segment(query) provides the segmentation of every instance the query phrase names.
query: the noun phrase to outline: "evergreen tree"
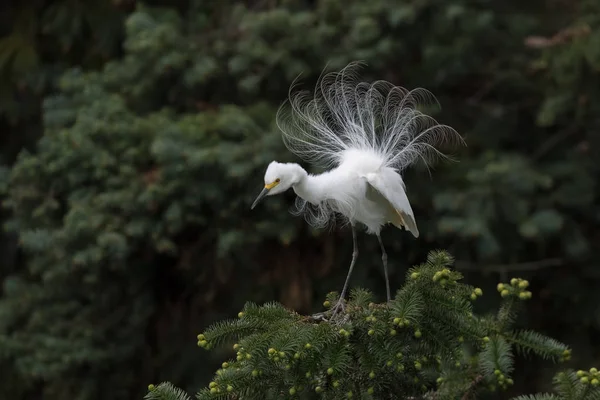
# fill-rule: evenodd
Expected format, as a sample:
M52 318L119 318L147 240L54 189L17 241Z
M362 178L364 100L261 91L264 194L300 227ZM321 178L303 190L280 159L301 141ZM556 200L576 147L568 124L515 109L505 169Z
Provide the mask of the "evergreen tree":
M504 301L496 314L479 316L473 313L472 303L484 294L482 290L460 282L462 275L451 268L452 259L446 252L436 251L429 254L427 262L408 271L407 281L390 303L375 304L371 292L361 289L353 289L344 313L335 315L328 311L304 317L275 303L259 306L248 302L236 319L216 323L198 336L198 346L209 350L232 342L236 357L224 362L211 383L197 394L198 400L221 399L273 399L280 398L369 399L474 399L483 392L501 390L513 385L514 355L534 353L544 359L563 361L570 360L571 350L557 341L534 331L514 329L514 321L521 302L531 298L528 281L516 277L496 287ZM598 371L592 368L590 372L560 373L555 380L557 391L563 396L537 395L530 399L590 400L599 398ZM188 398L186 394L168 383L149 386L148 400L182 400ZM337 299L338 293L330 293L323 305L329 308Z

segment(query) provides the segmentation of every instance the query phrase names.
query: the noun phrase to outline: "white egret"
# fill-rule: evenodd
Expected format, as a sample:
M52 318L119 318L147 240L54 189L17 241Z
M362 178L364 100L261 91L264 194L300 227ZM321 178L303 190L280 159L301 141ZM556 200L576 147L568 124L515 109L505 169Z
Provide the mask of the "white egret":
M278 111L276 120L287 148L304 160L327 170L314 176L297 164L272 162L268 165L264 178L265 186L252 205L252 210L263 197L281 193L292 188L297 195L296 204L298 213L304 215L313 226L322 227L339 216L352 227L353 251L349 270L339 300L333 309L334 314L344 307L344 299L358 254L356 224L365 225L367 233L376 235L381 249L388 302L391 298L386 252L380 234L382 227L389 223L409 231L416 239L419 234L414 214L407 196L404 182L400 173L420 158L427 164L438 156L447 157L436 146L447 140L463 141L454 129L437 123L433 118L418 110L418 106L428 102L436 103L435 97L423 88L410 91L385 81L361 82L357 79L356 67L359 63L351 63L339 72L326 73L320 77L313 96L304 91L293 94L291 88L289 99Z

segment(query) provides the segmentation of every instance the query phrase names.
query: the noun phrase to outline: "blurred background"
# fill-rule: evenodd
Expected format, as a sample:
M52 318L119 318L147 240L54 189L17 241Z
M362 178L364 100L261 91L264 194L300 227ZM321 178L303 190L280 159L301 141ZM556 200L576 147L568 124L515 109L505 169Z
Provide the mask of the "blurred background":
M316 231L289 213L294 193L269 199L251 213L249 206L263 186L263 173L269 161L299 161L284 148L273 115L287 95L290 82L302 72L302 88L311 89L323 68L338 70L353 60L365 60L364 80L384 79L408 88L423 87L435 93L442 107L434 118L459 130L469 146L456 153L459 163L439 165L430 175L423 167L409 170L405 178L421 234L419 239L391 227L382 232L390 260L392 290L401 287L407 267L422 262L430 249L450 250L468 283L482 287L485 295L476 303L480 312L492 311L498 302L495 284L515 276L529 279L534 294L518 324L562 340L575 348L570 366L584 369L600 362L600 204L599 200L600 88L600 3L596 0L245 0L136 1L132 0L4 1L0 7L0 198L4 206L0 218L6 229L0 238L0 399L90 400L143 398L147 384L168 380L192 393L208 382L229 351L207 353L196 347L196 334L213 321L234 317L247 300L259 303L276 300L303 313L319 310L327 292L341 289L351 254L351 232L343 229ZM385 288L377 239L363 234L359 236L360 255L351 284L372 289L384 300ZM514 389L498 397L547 390L557 367L539 360L518 358Z

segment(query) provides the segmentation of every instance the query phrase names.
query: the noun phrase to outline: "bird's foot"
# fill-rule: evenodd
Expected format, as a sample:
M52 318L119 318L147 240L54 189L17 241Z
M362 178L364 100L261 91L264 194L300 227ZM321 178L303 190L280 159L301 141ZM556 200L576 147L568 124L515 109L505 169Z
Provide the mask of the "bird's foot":
M316 321L320 321L340 323L340 322L345 321L343 317L345 313L345 300L341 297L336 303L336 304L328 310L324 312L317 313L307 317L309 320Z
M336 316L344 313L345 309L345 301L341 296L340 298L334 306L330 310L332 314L331 317L332 319L336 317Z

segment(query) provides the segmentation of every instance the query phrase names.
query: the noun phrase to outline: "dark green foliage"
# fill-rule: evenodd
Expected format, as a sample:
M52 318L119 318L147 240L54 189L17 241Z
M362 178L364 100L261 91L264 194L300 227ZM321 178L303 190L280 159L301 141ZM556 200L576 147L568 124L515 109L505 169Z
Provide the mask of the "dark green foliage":
M499 387L505 389L512 384L514 347L524 351L533 351L545 358L557 361L568 359L571 353L565 345L533 332L515 331L502 320L502 315L481 317L473 314L472 302L482 295L482 290L460 282L462 275L451 269L452 258L445 251L430 252L426 263L411 269L407 274L407 281L389 304L375 304L369 292L363 289L353 290L343 313L334 315L330 311L308 316L302 316L275 303L258 306L249 302L235 319L214 324L198 336L198 346L208 349L233 343L236 358L223 363L212 382L198 393L198 399L250 399L290 397L307 398L420 398L453 399ZM504 295L503 314L513 314L516 298L528 299L527 281L513 278L513 293ZM159 385L150 389L148 398L154 399L163 390L175 395L178 389ZM324 304L329 308L337 294L331 293Z
M139 391L133 384L140 358L147 350L143 339L159 299L178 298L185 275L192 282L200 269L207 277L193 289L218 294L218 287L211 283L233 259L222 260L232 249L255 243L268 232L273 232L277 220L290 217L282 211L266 225L240 226L238 215L254 193L255 186L248 183L245 196L240 191L241 175L274 157L270 150L277 136L260 137L272 129L270 118L275 109L261 102L249 107L225 106L218 112L178 115L167 109L139 116L128 104L148 96L147 90L165 77L158 68L153 80L140 82L129 74L147 65L181 59L172 55L173 40L182 41L172 26L179 22L175 13L162 14L158 20L141 11L130 19L126 59L107 65L102 74L70 71L59 82L62 93L45 99L45 133L34 152L23 152L2 186L6 205L12 213L8 228L19 233L20 244L27 257L27 267L5 279L0 308L0 340L7 351L1 357L14 364L15 371L33 381L45 380L44 393L49 396L95 398L125 396L130 390ZM158 37L150 43L161 45L151 52L145 47L148 32ZM264 153L248 159L259 142ZM293 236L294 226L278 232L284 237ZM98 378L105 382L106 393L96 388ZM277 210L278 202L271 202L270 207ZM184 275L172 277L177 269ZM139 105L146 111L154 107ZM169 277L166 285L160 276Z
M556 394L548 394L526 395L517 397L512 400L596 400L600 399L600 376L595 368L591 368L589 373L582 371L575 372L570 370L558 373L554 378L554 387ZM593 383L589 382L594 379L597 380Z
M0 118L5 118L13 124L22 123L22 119L37 117L40 99L52 85L52 80L62 73L64 67L74 63L88 67L96 66L118 53L120 40L123 32L122 23L128 6L118 1L112 2L103 0L75 1L51 1L42 0L30 2L15 2L0 13L0 110Z
M190 398L187 394L180 389L176 388L171 384L167 382L156 385L149 385L148 393L145 397L146 400L189 400Z
M98 400L140 398L147 382L169 380L191 392L204 385L213 371L216 352L201 358L187 346L195 332L212 322L233 315L247 299L259 303L274 300L309 314L322 294L341 284L350 252L348 231L315 233L287 212L292 196L270 199L252 213L247 210L261 185L265 165L273 159L292 161L273 125L275 111L299 72L309 88L327 63L334 70L353 60L365 60L365 80L385 79L408 88L425 87L437 95L443 110L434 117L463 133L469 145L450 168L439 168L430 178L423 170L411 170L404 176L422 235L417 242L395 230L384 230L393 288L401 285L407 266L421 260L433 246L446 248L457 258L456 269L489 293L497 281L515 273L535 283L537 295L514 313L521 300L506 298L495 317L481 317L482 324L499 324L505 332L540 331L574 345L577 365L597 361L600 302L597 242L600 170L598 166L600 9L597 0L472 2L467 0L395 1L391 0L149 1L150 8L132 0L5 2L0 13L2 40L28 30L16 46L2 47L0 114L0 163L12 163L24 143L29 145L14 164L0 168L0 196L8 206L0 216L12 231L2 237L0 273L0 398ZM383 281L377 241L360 234L360 256L353 281L378 293ZM552 372L539 367L537 357L515 367L515 392L549 391ZM520 344L543 345L547 339L507 334L504 338L517 355ZM498 309L491 295L476 303L480 310ZM45 139L33 145L43 130Z

